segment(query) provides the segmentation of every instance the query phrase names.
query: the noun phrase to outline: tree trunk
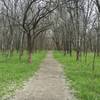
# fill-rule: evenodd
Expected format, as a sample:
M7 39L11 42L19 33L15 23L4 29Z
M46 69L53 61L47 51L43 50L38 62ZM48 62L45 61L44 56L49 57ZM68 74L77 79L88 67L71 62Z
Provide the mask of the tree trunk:
M28 61L31 65L32 61L32 39L30 31L27 35L27 39L28 51L29 54Z
M79 1L78 0L75 2L76 10L76 26L77 38L76 37L77 41L77 47L76 51L77 49L76 54L76 60L79 60L80 56L80 36L79 23L79 3L78 5Z
M78 61L80 57L80 51L78 49L76 52L76 60Z
M32 63L32 52L29 52L29 56L28 60L30 61L28 61L31 65Z

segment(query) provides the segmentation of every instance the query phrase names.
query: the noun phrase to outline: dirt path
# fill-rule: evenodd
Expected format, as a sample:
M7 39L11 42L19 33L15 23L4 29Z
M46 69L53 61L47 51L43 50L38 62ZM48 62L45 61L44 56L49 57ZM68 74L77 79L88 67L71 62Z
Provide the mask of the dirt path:
M16 91L16 95L14 96L12 100L75 100L68 87L67 89L67 87L65 83L65 81L63 73L63 69L62 69L60 64L53 58L52 53L53 52L48 52L48 54L46 58L42 64L39 66L41 67L39 71L36 73L35 77L31 78L31 80L25 84L25 85L22 90L20 90Z

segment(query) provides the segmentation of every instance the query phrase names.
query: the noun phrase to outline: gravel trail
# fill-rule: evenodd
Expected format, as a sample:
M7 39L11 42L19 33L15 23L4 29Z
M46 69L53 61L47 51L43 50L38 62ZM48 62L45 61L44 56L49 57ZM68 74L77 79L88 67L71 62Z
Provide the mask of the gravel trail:
M47 55L47 56L43 62L44 63L41 63L39 71L37 72L35 76L32 77L29 81L25 83L25 86L23 86L23 89L17 90L15 96L10 100L76 100L68 86L66 85L63 71L62 65L57 62L53 57L52 52L49 51Z

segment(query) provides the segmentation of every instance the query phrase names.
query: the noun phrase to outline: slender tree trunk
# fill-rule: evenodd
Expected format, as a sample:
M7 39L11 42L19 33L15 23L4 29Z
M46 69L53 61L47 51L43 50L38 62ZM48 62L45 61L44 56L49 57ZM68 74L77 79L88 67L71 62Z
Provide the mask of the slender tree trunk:
M21 57L23 56L24 48L23 43L24 45L24 40L25 34L23 32L22 35L20 45L20 52L19 59L21 62Z
M32 61L32 39L30 31L27 35L27 39L28 47L28 52L29 54L28 61L31 65Z
M78 62L80 55L80 51L78 49L76 55L76 59Z
M29 52L29 56L28 61L31 65L32 63L32 52Z
M79 60L80 56L80 36L79 23L79 12L78 8L79 10L78 1L75 2L76 8L76 26L77 38L77 43L76 56L76 60Z
M98 57L100 54L100 50L98 49L100 49L99 45L100 41L99 43L99 38L100 36L98 32L97 37L97 42L96 46L97 50L96 49L97 55Z

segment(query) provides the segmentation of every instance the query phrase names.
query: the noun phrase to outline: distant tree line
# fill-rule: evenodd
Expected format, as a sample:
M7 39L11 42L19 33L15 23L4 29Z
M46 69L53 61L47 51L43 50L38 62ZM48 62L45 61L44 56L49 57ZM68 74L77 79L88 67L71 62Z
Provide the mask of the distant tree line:
M99 0L60 0L59 3L59 5L56 11L55 23L53 29L54 34L52 38L56 45L56 48L59 50L63 50L64 52L64 54L69 53L71 56L74 49L76 52L76 60L79 60L82 51L86 57L88 52L92 52L96 53L96 55L100 56L100 20L100 4Z
M79 60L82 52L83 52L86 57L88 52L94 52L94 59L96 55L99 56L100 54L100 4L99 0L0 0L0 48L1 52L9 56L16 50L19 53L20 57L20 59L23 54L23 51L27 49L29 57L27 62L32 63L32 53L37 50L48 49L53 49L62 50L64 53L65 56L68 52L71 56L73 49L76 53L76 60ZM47 45L51 44L52 44L51 47Z
M32 64L32 54L35 48L37 48L37 43L39 48L41 49L44 43L45 37L45 32L48 28L48 27L52 25L52 21L50 21L49 15L56 9L58 5L57 6L57 1L51 0L16 0L0 0L1 7L0 10L0 34L0 47L1 51L9 55L13 53L14 50L17 50L20 54L20 58L23 54L23 52L26 48L27 49L29 56L28 60L30 64L31 62Z

